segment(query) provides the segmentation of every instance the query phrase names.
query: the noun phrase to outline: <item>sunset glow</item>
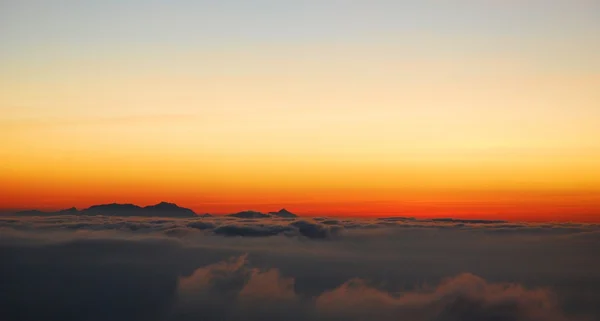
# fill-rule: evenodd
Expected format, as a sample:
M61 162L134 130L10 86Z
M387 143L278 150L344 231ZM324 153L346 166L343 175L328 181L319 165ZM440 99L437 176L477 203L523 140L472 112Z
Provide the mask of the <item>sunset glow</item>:
M0 5L0 209L84 207L109 201L150 205L164 200L190 207L198 213L228 213L244 209L273 210L285 207L302 215L383 215L475 217L523 220L600 221L600 25L598 1L576 1L457 1L457 7L417 5L405 6L376 0L373 6L335 1L265 2L264 8L228 7L184 0L170 7L158 1L129 1L138 5L119 5L118 1L98 1L94 6L76 3L60 6L45 2L23 5L19 1Z

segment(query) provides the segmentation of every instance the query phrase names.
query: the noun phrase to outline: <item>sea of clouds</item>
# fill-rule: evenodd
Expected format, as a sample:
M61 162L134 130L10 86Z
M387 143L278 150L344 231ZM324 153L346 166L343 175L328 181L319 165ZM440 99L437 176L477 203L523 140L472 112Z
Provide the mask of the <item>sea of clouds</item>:
M243 219L228 217L213 217L186 219L134 218L64 215L49 217L0 217L0 321L31 320L85 321L90 320L290 320L519 321L600 320L600 225L572 223L528 223L468 220L417 220L408 218L354 219L324 218L266 219Z

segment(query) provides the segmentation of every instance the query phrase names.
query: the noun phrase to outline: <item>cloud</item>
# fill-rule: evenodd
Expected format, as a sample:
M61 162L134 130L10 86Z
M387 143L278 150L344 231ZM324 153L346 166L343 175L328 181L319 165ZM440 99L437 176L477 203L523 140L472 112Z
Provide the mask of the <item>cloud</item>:
M41 246L1 246L0 251L1 262L0 286L0 320L159 320L168 310L170 303L177 288L177 273L168 262L177 251L178 245L174 240L138 240L134 242L116 239L82 239L71 242ZM163 263L150 260L152 254L163 258Z
M317 308L327 316L334 319L359 320L374 318L378 320L395 320L403 318L413 320L507 320L550 321L568 320L560 310L553 295L550 291L542 289L529 290L518 284L491 284L479 277L469 274L463 274L452 278L447 279L434 289L404 292L395 294L382 291L369 286L363 280L352 280L332 291L322 294L316 301Z
M341 228L337 226L333 226L322 223L314 223L303 220L291 223L290 225L296 228L301 235L309 238L316 239L322 239L329 238L337 233Z
M274 236L278 235L295 236L301 236L314 239L328 239L335 236L342 236L348 237L354 234L361 234L360 230L384 229L391 230L397 233L404 233L408 230L445 229L467 231L479 231L483 233L498 234L511 234L524 236L531 235L567 235L575 233L592 232L599 229L597 224L563 223L531 223L496 221L443 219L419 220L408 218L350 219L345 220L324 218L306 219L295 219L267 218L258 220L254 219L241 219L233 217L211 217L182 219L174 218L114 217L92 216L77 216L64 215L51 217L0 217L0 227L16 230L64 229L81 230L101 230L150 232L170 230L174 228L188 229L199 231L211 232L218 235L229 236Z
M178 291L178 301L174 310L174 318L180 320L192 320L196 319L211 320L247 320L294 319L289 317L290 309L298 309L299 302L293 288L294 280L290 278L282 278L277 269L262 270L251 268L245 255L198 269L191 276L181 278Z
M232 224L230 225L223 225L215 228L213 231L215 234L229 236L242 236L253 237L272 236L280 234L291 230L291 228L286 226L274 225L242 225Z
M200 230L211 229L215 228L215 224L209 222L197 221L195 222L191 222L187 224L187 227L198 229Z
M277 269L260 270L251 268L246 256L198 269L192 276L181 279L178 291L180 313L189 316L205 320L216 318L225 320L232 319L265 320L295 319L302 320L410 320L415 321L438 320L471 320L558 321L569 320L560 309L554 294L546 289L528 289L518 284L502 283L490 283L472 274L462 274L445 280L436 287L396 293L386 292L370 286L365 281L358 279L349 280L338 287L314 297L301 297L294 290L295 279L282 276Z
M0 320L206 320L360 320L367 319L420 321L471 320L575 320L600 316L600 260L597 255L600 248L600 227L593 224L558 223L462 223L442 221L356 219L288 220L274 219L248 220L222 217L177 219L99 217L0 217Z

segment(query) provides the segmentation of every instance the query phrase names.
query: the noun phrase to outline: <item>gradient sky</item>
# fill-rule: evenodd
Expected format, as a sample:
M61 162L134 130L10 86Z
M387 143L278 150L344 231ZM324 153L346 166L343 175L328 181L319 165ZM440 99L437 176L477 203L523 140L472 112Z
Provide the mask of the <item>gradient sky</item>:
M458 216L544 220L600 220L600 2L591 0L472 1L193 1L115 0L95 1L2 1L0 10L0 207L53 209L114 201L147 204L170 200L200 212L225 212L246 209L273 210L283 206L301 214Z

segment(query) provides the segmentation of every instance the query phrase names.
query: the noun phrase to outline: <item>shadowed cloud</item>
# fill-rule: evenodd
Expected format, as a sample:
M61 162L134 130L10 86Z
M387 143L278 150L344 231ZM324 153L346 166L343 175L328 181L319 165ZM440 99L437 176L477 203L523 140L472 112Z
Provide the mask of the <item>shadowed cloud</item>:
M37 217L0 217L0 320L268 320L363 320L367 319L420 321L521 320L591 320L600 314L597 292L600 287L600 261L596 254L600 248L600 228L595 224L495 222L491 223L419 220L339 219L298 219L278 218L242 219L233 217L173 218L60 215Z

